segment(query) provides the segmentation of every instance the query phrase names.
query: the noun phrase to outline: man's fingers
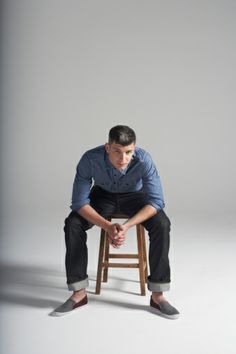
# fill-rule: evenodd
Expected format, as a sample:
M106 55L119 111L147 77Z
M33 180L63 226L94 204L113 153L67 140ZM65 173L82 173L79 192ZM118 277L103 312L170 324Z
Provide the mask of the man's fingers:
M124 224L119 224L118 229L121 231L125 232L126 230L126 228Z
M124 237L126 232L123 225L116 223L111 225L111 231L109 233L111 238L116 239L116 240L121 237Z
M122 245L123 245L125 240L124 239L122 240L118 239L120 240L115 240L117 241L113 242L113 244L121 246Z
M125 233L123 230L123 226L117 223L116 223L111 225L110 231L108 234L109 240L111 244L114 248L117 248L124 244L125 237Z
M111 245L115 248L117 248L124 244L124 239L113 240L115 239L113 238L114 239L110 239L110 241Z
M110 228L110 231L108 231L109 235L114 238L117 234L118 236L119 230L117 226L120 224L112 224Z

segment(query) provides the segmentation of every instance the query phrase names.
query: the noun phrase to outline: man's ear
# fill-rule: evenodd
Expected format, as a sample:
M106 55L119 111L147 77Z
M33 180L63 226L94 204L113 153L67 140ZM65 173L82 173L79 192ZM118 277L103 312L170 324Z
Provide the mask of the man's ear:
M110 149L110 146L107 142L105 145L106 152L109 153Z

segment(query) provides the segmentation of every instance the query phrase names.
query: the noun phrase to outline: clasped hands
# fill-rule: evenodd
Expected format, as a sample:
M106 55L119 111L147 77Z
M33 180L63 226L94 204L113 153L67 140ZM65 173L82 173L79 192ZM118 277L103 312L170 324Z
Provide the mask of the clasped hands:
M112 246L112 247L117 248L124 244L126 233L128 229L128 227L124 224L115 223L109 225L106 230L108 234L109 241Z

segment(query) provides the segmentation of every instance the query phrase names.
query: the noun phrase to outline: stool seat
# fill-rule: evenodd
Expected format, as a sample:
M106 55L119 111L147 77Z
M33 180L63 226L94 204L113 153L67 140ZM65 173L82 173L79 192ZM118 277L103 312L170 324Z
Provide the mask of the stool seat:
M138 253L110 253L110 245L108 235L105 230L101 229L100 240L98 263L96 285L96 289L95 293L100 295L101 289L101 282L107 282L108 276L108 268L138 268L139 270L140 283L141 295L146 295L145 287L145 283L147 282L148 271L147 266L147 256L145 236L145 229L141 224L137 224L136 227L137 241L137 245ZM138 259L137 263L128 263L109 262L109 259L119 259L117 258L126 259ZM112 219L128 219L129 217L124 214L113 214L106 219L112 222Z

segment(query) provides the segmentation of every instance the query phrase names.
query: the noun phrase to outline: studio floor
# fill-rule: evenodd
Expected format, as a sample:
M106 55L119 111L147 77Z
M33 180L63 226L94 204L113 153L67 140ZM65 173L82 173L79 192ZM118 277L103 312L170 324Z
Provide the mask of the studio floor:
M99 238L94 242L98 230L94 229L90 231L88 245L90 251L89 272L88 305L67 316L56 318L49 315L51 311L70 296L65 283L63 237L58 241L53 253L51 247L52 243L42 252L42 238L36 237L37 242L28 240L28 247L34 246L35 254L28 255L24 248L27 242L22 242L10 253L9 243L5 242L7 256L3 257L1 268L1 354L41 354L46 353L69 354L80 353L84 354L107 353L119 354L124 353L135 354L149 352L157 352L163 354L185 353L198 354L232 354L236 352L235 329L235 297L236 293L235 274L236 265L234 228L232 224L224 225L219 223L194 221L186 225L179 219L174 221L175 231L171 231L172 235L170 254L172 274L171 290L165 294L168 301L180 310L181 316L176 320L168 320L153 314L149 309L150 292L147 290L146 296L140 296L138 269L110 269L108 283L103 283L101 295L95 295L96 267ZM44 235L43 242L53 234L53 227L50 223L41 230L30 229L30 225L22 233L18 230L11 237L22 241L28 235L38 233ZM130 235L124 248L133 249L135 238ZM61 263L56 263L59 258Z

